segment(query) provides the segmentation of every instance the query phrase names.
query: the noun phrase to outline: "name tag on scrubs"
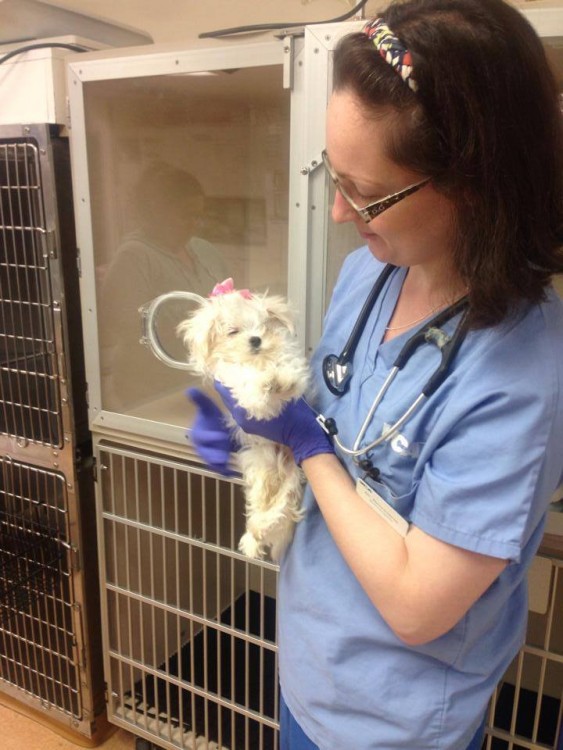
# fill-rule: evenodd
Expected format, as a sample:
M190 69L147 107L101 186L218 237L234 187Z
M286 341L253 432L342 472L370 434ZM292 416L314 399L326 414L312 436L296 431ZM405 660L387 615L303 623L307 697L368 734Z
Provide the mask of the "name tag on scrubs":
M374 510L396 531L403 537L407 535L409 528L409 523L393 508L372 488L363 479L357 479L356 486L356 491L365 502Z

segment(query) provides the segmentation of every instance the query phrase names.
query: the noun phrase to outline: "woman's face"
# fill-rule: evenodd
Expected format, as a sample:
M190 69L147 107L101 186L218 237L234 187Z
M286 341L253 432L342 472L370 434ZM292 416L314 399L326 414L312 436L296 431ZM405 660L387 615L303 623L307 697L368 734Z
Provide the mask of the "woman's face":
M385 144L397 121L395 112L382 110L380 117L374 118L351 91L345 89L334 92L330 100L327 115L326 147L329 160L348 194L360 205L367 205L420 181L426 177L396 164L387 156ZM332 218L336 223L353 222L374 256L383 262L401 266L422 266L442 268L450 266L454 225L454 210L451 201L436 191L431 182L388 209L367 224L336 190Z

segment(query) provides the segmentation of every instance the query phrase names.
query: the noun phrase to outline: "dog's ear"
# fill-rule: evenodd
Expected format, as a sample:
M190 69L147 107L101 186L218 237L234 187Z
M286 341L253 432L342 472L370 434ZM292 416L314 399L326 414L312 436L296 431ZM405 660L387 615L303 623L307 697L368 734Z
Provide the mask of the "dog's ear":
M263 298L263 303L268 314L270 316L277 320L285 327L289 330L293 336L295 333L295 324L293 312L283 297L277 296L267 296Z
M176 331L181 338L189 354L188 361L191 367L200 374L209 374L208 364L210 355L216 336L215 315L211 301L205 300L205 302L185 320L178 325Z

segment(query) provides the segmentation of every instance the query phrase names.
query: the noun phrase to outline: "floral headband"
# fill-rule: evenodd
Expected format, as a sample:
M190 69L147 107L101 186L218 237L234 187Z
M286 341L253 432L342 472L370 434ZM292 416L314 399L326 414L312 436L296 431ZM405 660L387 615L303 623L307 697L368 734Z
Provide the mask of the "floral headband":
M416 81L412 75L412 60L411 53L393 33L384 21L380 18L374 18L364 27L363 31L373 43L375 47L388 64L397 72L413 92L416 92L418 87Z

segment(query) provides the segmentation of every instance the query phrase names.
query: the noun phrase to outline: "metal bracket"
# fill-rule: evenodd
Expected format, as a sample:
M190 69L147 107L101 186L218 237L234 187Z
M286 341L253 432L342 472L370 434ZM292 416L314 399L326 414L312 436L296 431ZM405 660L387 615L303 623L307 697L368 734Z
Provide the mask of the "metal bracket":
M304 26L301 26L288 29L284 29L273 36L282 41L284 46L283 75L283 88L292 90L294 81L294 69L295 55L294 42L295 38L304 36Z
M57 238L55 230L46 230L42 232L43 242L43 258L56 259L57 257Z
M294 77L294 36L288 34L283 39L283 49L284 53L283 66L283 88L291 90L293 89Z
M322 156L320 155L316 158L312 159L309 163L300 168L300 173L304 176L310 175L313 172L322 164Z
M282 29L279 33L274 34L275 38L282 40L288 37L300 37L304 36L305 30L305 25Z

